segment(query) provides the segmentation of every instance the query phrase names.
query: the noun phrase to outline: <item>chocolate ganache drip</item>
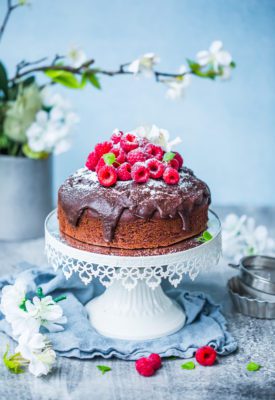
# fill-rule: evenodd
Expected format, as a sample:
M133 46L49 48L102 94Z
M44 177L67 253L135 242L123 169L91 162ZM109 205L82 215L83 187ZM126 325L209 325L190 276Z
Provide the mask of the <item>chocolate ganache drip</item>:
M168 185L162 180L154 180L150 179L147 183L136 183L133 181L117 181L115 185L111 187L104 187L99 184L96 173L91 171L86 168L81 169L68 178L60 188L58 194L60 202L69 222L74 226L78 224L84 211L88 209L94 217L100 218L103 223L104 239L107 243L112 241L117 224L121 217L150 219L152 218L173 219L180 215L182 222L182 230L189 231L189 215L195 208L206 204L210 204L211 198L209 189L207 185L196 177L190 169L183 167L180 171L180 182L176 185Z

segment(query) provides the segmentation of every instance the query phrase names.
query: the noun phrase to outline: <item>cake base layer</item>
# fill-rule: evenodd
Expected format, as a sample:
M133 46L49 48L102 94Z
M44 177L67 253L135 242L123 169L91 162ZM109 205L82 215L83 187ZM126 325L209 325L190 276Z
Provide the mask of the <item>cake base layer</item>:
M171 219L153 218L148 220L136 217L132 220L128 221L121 218L116 227L115 233L111 242L106 242L103 235L103 227L102 220L93 216L89 209L85 210L76 226L72 225L68 220L61 204L58 205L58 214L60 231L63 236L69 242L75 240L80 243L82 247L86 245L101 246L110 248L127 249L148 249L153 248L166 247L198 235L206 229L208 218L208 204L197 207L189 215L189 224L188 229L184 230L181 217Z

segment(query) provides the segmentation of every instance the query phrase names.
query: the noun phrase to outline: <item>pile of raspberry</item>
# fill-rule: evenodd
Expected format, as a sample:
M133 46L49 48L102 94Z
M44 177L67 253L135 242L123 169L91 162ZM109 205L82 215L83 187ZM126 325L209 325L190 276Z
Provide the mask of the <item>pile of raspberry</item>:
M96 171L100 184L106 187L112 186L118 181L125 181L132 180L138 183L145 183L150 179L161 179L169 185L176 185L179 181L179 174L178 170L183 166L183 159L178 152L165 152L161 147L150 142L145 138L141 138L131 133L124 133L121 131L115 131L112 135L109 141L97 144L94 149L88 156L86 166L89 170Z

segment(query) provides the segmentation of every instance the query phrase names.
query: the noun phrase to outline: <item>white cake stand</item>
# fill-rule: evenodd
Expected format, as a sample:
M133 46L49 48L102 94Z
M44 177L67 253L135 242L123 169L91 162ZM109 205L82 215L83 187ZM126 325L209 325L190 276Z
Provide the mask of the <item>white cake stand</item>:
M146 250L139 256L125 256L110 254L101 254L98 246L99 252L93 252L81 250L66 243L59 235L58 223L56 211L52 211L45 221L45 230L46 252L49 263L56 269L60 267L68 280L76 272L86 286L95 278L99 279L100 283L106 287L105 292L89 302L86 306L90 320L94 328L102 335L113 338L132 340L144 340L157 338L174 333L184 325L186 317L183 309L173 300L168 297L161 288L161 279L167 279L175 288L181 281L184 274L188 274L193 281L200 271L215 265L218 261L221 253L221 227L217 215L210 210L209 215L208 231L212 234L212 239L195 247L182 251L172 247L167 254L155 255L146 255Z

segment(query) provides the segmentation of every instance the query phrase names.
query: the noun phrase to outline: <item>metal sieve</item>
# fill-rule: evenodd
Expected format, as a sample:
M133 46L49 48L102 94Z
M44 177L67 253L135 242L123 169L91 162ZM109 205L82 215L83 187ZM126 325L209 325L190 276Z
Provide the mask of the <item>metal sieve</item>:
M248 256L241 259L240 264L229 264L231 267L239 269L240 273L239 280L246 285L257 291L263 292L271 295L275 295L275 257L253 255L255 256ZM255 291L255 297L257 297L257 294ZM260 294L258 297L261 297Z

